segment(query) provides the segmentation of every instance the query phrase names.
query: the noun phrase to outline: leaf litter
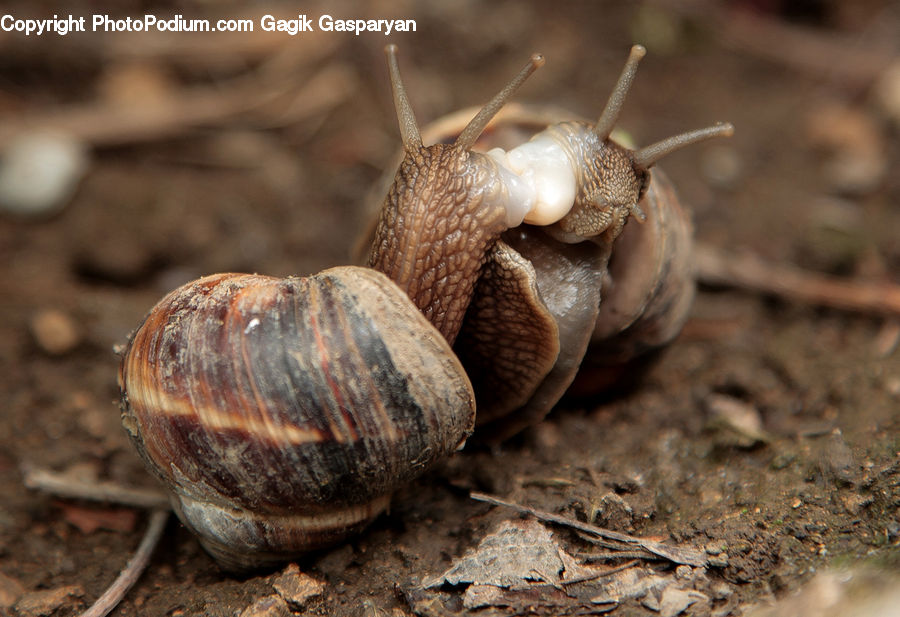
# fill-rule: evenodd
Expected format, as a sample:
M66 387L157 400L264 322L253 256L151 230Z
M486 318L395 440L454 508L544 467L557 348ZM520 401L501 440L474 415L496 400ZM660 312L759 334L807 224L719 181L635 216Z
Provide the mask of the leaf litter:
M480 540L476 547L455 560L445 572L404 590L406 598L414 612L423 616L461 614L467 610L485 616L526 614L543 615L587 615L610 614L624 604L639 604L645 609L665 617L678 617L690 607L708 613L712 606L712 594L706 593L710 583L705 574L708 563L705 551L631 536L486 495L475 493L472 498L513 509L531 517L503 521ZM551 523L603 538L607 548L611 545L622 549L621 564L617 566L591 565L590 554L580 554L581 559L568 552L544 523ZM606 550L608 560L616 559L615 551Z

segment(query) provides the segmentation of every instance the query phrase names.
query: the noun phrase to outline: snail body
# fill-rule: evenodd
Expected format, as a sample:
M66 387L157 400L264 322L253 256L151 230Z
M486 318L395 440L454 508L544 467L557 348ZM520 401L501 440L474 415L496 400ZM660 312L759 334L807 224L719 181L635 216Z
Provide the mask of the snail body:
M500 169L484 183L501 185L503 198L516 202L514 221L489 248L459 334L450 339L473 381L478 405L478 437L498 442L541 420L565 393L584 364L588 393L615 386L636 360L667 344L677 335L688 315L695 288L692 266L693 227L667 176L653 167L660 158L688 145L732 133L731 124L722 124L670 137L647 147L631 150L610 138L645 49L635 46L597 123L567 118L557 122L533 121L544 114L520 107L495 119L493 129L522 128L531 138L501 147L477 144ZM456 120L469 114L463 112L427 131L439 140L465 140L466 130Z
M393 491L463 445L477 419L499 439L541 419L569 386L588 346L616 340L625 351L634 331L648 344L661 344L678 329L694 283L688 275L674 292L658 280L677 280L666 271L682 263L691 231L665 184L652 184L649 169L661 155L690 143L730 132L726 125L685 134L633 152L608 139L643 49L636 47L598 123L563 122L550 126L528 145L506 151L478 152L474 146L489 123L543 59L537 55L448 143L424 145L399 74L394 46L386 49L405 153L375 223L367 267L345 266L307 277L276 278L243 274L219 274L199 279L168 294L148 314L125 346L119 376L124 425L148 467L168 487L175 512L224 568L238 570L274 564L337 541L359 530L386 508ZM618 270L612 257L618 236L629 237L630 254L650 268ZM630 217L646 222L631 233ZM609 286L616 301L600 300ZM636 291L634 295L617 291L613 284Z

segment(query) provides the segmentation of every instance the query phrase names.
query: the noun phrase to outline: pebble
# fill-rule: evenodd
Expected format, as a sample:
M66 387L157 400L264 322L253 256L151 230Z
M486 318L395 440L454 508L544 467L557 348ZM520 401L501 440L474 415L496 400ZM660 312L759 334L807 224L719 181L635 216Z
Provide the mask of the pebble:
M752 448L760 444L768 442L769 438L763 429L759 411L753 406L733 397L719 394L712 394L706 398L706 405L711 415L711 426L720 429L717 439L724 445L733 445L740 448Z
M690 566L684 565L680 565L676 567L675 574L675 578L683 580L688 580L692 578L693 574L693 570Z
M285 600L280 595L272 594L258 599L240 613L240 617L290 617L291 613Z
M885 155L886 149L883 132L870 115L861 110L837 103L825 103L809 111L807 119L807 137L812 145L825 153L821 174L824 183L833 191L854 195L865 195L879 187L889 169Z
M9 143L0 157L0 208L10 213L23 216L45 216L60 210L69 202L79 182L88 169L88 155L85 146L73 138L64 135L38 131L21 134Z
M285 569L273 582L273 586L278 593L290 606L294 610L301 610L309 600L321 596L325 590L325 583L300 571L296 564L290 564Z
M63 355L73 350L80 343L81 335L75 320L63 311L56 309L42 309L33 316L29 324L32 335L40 348L50 355L56 356Z
M675 617L682 614L687 608L696 603L708 604L709 602L706 595L694 590L679 589L673 586L669 586L663 590L660 600L659 613L662 617Z
M856 484L859 466L856 462L853 452L844 439L840 430L836 428L822 444L820 467L826 477L839 487L850 487Z
M601 526L619 530L629 530L633 528L634 516L633 508L620 496L612 492L608 492L601 497L598 506L597 520Z
M704 546L705 552L710 555L716 555L725 552L726 548L726 543L722 540L713 540L709 542Z

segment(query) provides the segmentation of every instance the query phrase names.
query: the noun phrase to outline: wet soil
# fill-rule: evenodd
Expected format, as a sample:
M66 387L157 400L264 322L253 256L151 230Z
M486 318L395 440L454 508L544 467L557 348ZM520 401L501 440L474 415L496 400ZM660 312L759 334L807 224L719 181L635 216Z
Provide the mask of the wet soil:
M800 14L779 12L773 3L744 3L771 26L770 55L745 42L737 22L720 22L735 6L710 2L677 11L667 3L461 3L453 8L328 5L334 14L416 18L417 33L262 37L259 46L226 43L211 54L188 45L202 35L181 34L169 39L134 34L31 38L0 32L0 123L98 105L122 94L129 103L182 96L186 87L226 88L240 77L273 70L277 81L309 84L327 70L341 96L311 113L295 112L323 93L307 90L291 105L231 113L148 137L135 127L116 139L94 139L89 169L65 209L51 216L0 216L0 571L4 576L1 598L77 585L69 597L28 614L74 615L98 596L130 558L146 523L144 511L68 501L24 488L21 470L29 465L137 486L154 486L119 423L114 349L166 291L197 276L222 270L301 275L350 261L354 241L367 226L366 199L399 145L382 51L387 39L400 45L402 70L420 123L488 99L534 49L544 53L548 63L523 89L517 100L554 104L589 117L597 114L633 40L649 48L620 122L639 144L723 119L738 127L733 140L679 152L663 165L693 210L698 240L706 244L847 277L896 283L900 264L900 181L889 170L863 186L842 184L832 144L852 149L861 134L874 137L876 162L896 171L900 157L897 120L876 103L874 92L900 21L897 4L873 1L841 7L822 2ZM630 533L726 553L706 574L730 591L712 605L723 616L789 594L822 568L862 561L890 573L900 570L900 358L896 320L818 307L732 288L702 286L685 331L628 392L565 401L541 424L495 448L470 446L395 496L390 511L354 540L299 561L302 570L326 582L326 589L304 609L320 615L409 614L404 591L444 570L499 522L517 515L468 498L473 489ZM236 615L272 592L272 573L236 577L222 572L186 530L172 519L147 571L114 615ZM872 63L851 68L824 60L818 67L793 61L806 53L780 27L801 31L849 54L871 50ZM750 440L714 412L717 394L742 402L760 422L761 434ZM59 312L78 338L61 348L36 335L38 316ZM131 3L129 12L176 13L170 6ZM572 550L590 550L575 536L559 531ZM176 11L220 14L204 2ZM655 614L635 604L618 614ZM24 1L11 7L23 15L37 10ZM823 112L838 109L837 121L821 122ZM320 6L305 6L311 16L328 12Z

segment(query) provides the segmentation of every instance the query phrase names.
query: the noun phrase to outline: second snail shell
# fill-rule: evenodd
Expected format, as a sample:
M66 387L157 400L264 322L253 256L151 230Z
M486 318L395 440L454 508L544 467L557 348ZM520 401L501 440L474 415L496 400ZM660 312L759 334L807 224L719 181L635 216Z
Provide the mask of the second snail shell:
M124 423L141 455L171 490L173 508L211 554L228 569L241 569L279 563L300 553L335 542L359 530L386 508L391 492L461 446L474 425L474 398L468 378L444 339L385 275L367 268L340 267L306 278L278 278L240 274L221 274L199 279L168 294L150 313L132 337L120 368Z

